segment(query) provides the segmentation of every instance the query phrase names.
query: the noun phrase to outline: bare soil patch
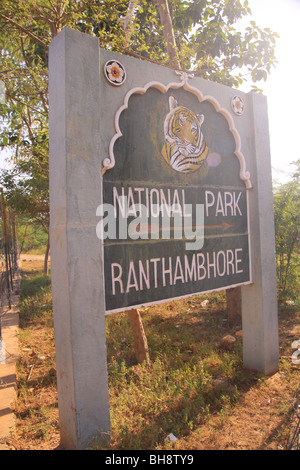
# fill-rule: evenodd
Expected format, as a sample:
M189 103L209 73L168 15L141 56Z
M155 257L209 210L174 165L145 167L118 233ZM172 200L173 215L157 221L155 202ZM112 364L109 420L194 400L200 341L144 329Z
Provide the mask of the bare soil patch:
M183 437L178 436L172 449L191 450L276 450L285 449L290 434L292 414L291 415L293 397L300 381L300 366L292 363L292 342L300 338L300 312L287 306L279 311L280 361L280 370L270 377L262 377L254 371L248 371L252 379L250 388L247 384L240 389L238 398L234 405L224 409L218 413L210 414L202 424ZM43 311L43 315L32 316L23 323L20 339L20 355L18 367L18 395L14 408L16 419L16 427L8 443L10 447L19 450L53 450L58 448L60 443L56 379L54 338L51 308L51 294L45 294L28 304L28 310L38 308L37 312ZM23 276L29 278L43 267L43 257L36 259L23 257L22 264ZM226 391L227 383L223 376L220 384ZM159 445L161 449L171 447ZM117 450L116 442L113 449Z

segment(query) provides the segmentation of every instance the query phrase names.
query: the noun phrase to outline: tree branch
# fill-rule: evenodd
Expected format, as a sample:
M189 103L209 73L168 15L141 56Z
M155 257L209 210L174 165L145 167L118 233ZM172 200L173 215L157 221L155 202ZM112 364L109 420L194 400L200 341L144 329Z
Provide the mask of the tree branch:
M167 53L169 57L171 67L178 69L181 69L177 53L177 48L173 28L168 2L167 0L155 0L158 7L161 23L163 27L164 37L165 40Z
M138 4L138 0L129 0L129 3L127 11L125 18L124 17L122 21L122 25L125 35L125 45L127 46L129 42L132 32L132 27L131 29L132 22L134 15L134 11Z
M29 36L41 45L46 48L48 47L46 43L33 33L31 32L27 29L22 26L14 20L10 18L9 18L4 15L0 13L0 18L4 19L7 22L15 26L18 30L23 32Z

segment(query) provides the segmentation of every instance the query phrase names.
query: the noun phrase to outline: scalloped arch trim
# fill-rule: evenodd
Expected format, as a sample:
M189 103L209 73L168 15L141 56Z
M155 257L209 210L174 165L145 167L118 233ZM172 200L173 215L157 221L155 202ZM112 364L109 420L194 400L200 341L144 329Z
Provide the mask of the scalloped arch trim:
M241 141L240 136L235 127L233 119L229 112L225 109L221 107L217 100L213 97L208 95L204 96L199 90L188 83L188 76L186 73L182 73L182 80L179 82L172 82L167 85L163 85L162 83L154 81L148 82L144 87L137 87L129 90L125 96L123 105L117 110L115 117L115 126L116 132L110 142L109 147L109 156L103 160L103 164L102 175L108 170L113 168L115 166L114 147L116 140L122 136L122 133L119 126L119 120L123 111L128 108L128 104L130 97L134 94L145 94L149 88L155 88L163 93L167 93L171 89L177 89L182 88L194 94L198 98L199 102L208 101L213 105L216 111L224 116L228 123L230 132L231 132L234 138L236 147L234 153L238 159L240 164L240 179L244 182L247 189L251 189L252 186L250 178L250 174L246 169L246 163L245 158L241 150Z

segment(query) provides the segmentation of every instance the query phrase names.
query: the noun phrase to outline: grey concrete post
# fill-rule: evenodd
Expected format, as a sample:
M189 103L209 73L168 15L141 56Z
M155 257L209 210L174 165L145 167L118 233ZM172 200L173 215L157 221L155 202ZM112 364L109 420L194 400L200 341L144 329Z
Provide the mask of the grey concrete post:
M59 415L61 431L61 445L68 449L84 449L96 435L104 439L109 436L110 430L105 333L105 304L103 284L103 263L101 243L96 235L96 209L101 202L100 153L100 114L99 59L100 51L97 38L66 29L51 42L49 59L50 115L50 176L51 262L59 408Z
M264 96L254 93L249 94L253 116L252 120L253 124L252 147L253 151L252 156L248 163L252 179L253 188L249 193L249 206L250 216L253 280L253 284L242 288L242 310L243 332L244 364L246 368L254 369L265 374L270 374L278 370L279 353L278 349L278 321L276 275L274 224L272 183L270 157L267 100Z

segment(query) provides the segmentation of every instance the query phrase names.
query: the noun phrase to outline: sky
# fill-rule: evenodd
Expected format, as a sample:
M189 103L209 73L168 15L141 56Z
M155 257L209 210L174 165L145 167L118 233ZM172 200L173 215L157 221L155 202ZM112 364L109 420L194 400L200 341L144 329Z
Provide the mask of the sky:
M249 5L252 11L253 20L262 28L268 27L280 35L276 42L276 56L278 63L271 73L266 82L258 82L257 86L263 90L263 94L267 96L268 106L270 138L272 173L273 179L283 183L291 179L289 174L296 168L290 164L300 158L300 150L298 142L300 118L300 92L299 88L300 66L299 48L300 44L300 0L249 0Z
M276 55L278 62L277 66L272 71L266 82L258 82L257 86L263 89L263 94L267 96L268 102L272 172L273 179L283 183L290 180L290 175L294 168L291 163L300 158L300 150L298 145L300 101L299 83L300 73L300 60L298 49L300 42L300 0L249 0L249 5L252 11L253 20L262 28L268 27L272 30L277 32L281 37L277 40ZM251 91L251 85L243 87L243 91ZM3 167L3 155L0 155L0 167ZM252 18L246 17L246 26Z

